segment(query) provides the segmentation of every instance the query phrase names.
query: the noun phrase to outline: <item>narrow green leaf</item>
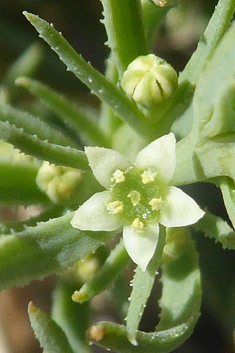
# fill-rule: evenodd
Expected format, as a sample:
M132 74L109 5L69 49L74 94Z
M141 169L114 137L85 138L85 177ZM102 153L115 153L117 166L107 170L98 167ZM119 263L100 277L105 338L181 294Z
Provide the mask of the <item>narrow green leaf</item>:
M7 89L7 102L14 100L16 98L18 89L15 85L15 81L18 77L23 76L31 76L35 71L40 64L42 60L43 50L42 46L37 43L33 43L33 44L29 46L17 60L11 64L6 73L2 79L1 85L3 89Z
M85 152L74 149L69 147L65 147L49 143L49 142L40 140L35 136L30 135L6 122L0 122L0 137L3 141L8 142L25 153L36 157L39 159L48 161L55 164L85 170L90 170L86 156Z
M86 329L88 328L89 322L90 311L89 310L88 303L81 305L77 304L72 301L71 297L78 285L77 281L74 281L68 278L60 278L53 295L52 317L58 325L62 328L66 335L70 344L73 349L75 353L91 353L91 350L88 345L86 341L85 334Z
M205 236L211 238L215 240L215 242L219 242L221 243L223 248L226 249L231 249L235 250L235 233L233 229L228 225L228 223L221 218L211 214L208 211L200 221L194 226L196 231L203 232ZM228 200L224 201L227 207ZM225 191L225 187L223 185L222 188ZM225 198L226 193L224 192L223 195ZM235 208L235 204L233 207Z
M110 142L96 122L92 120L88 117L66 98L57 92L51 89L45 85L35 80L24 77L20 77L16 82L17 85L22 86L38 97L44 103L51 109L62 117L64 122L70 127L74 129L77 133L77 134L82 136L88 144L106 147L110 147Z
M35 216L23 221L12 221L0 222L0 233L1 235L5 235L23 231L28 227L32 227L37 226L38 222L45 222L52 218L61 217L64 213L64 207L59 205L60 206L56 205L57 206L52 206L45 211L40 213L39 215Z
M141 9L140 0L102 0L104 18L103 22L105 26L108 38L107 44L111 49L112 55L121 77L129 64L137 57L141 55L148 55L148 48L143 25Z
M130 341L132 345L137 346L138 344L136 337L139 324L141 319L148 299L151 293L155 278L155 273L149 273L148 271L144 272L138 267L137 267L134 278L132 282L133 289L131 295L130 300L130 304L127 315L127 337L129 341Z
M173 327L172 329L151 333L147 333L138 331L137 336L138 346L133 346L128 340L126 334L126 327L124 326L109 322L100 322L94 325L88 330L87 334L87 338L91 343L95 343L97 344L121 353L141 353L145 352L152 353L169 353L182 344L189 336L189 328L191 324L192 320L189 320L188 322L178 326Z
M3 160L0 159L0 203L11 203L15 205L18 204L28 205L33 204L49 203L50 202L47 196L38 189L36 182L36 178L39 167L38 165L27 163L23 163L11 161Z
M0 104L0 121L7 122L19 128L21 128L28 134L37 136L40 140L47 140L52 143L65 146L69 146L73 147L78 146L74 141L67 137L59 130L51 127L39 118L32 115L28 113L4 104Z
M148 333L138 331L136 335L137 346L133 346L127 339L127 331L125 326L107 322L100 322L92 326L87 333L88 340L97 344L121 353L141 353L145 352L152 353L167 353L171 352L185 341L191 334L199 316L201 299L200 274L198 264L198 259L194 244L188 233L183 229L176 229L180 238L176 238L176 245L177 251L172 258L169 255L162 268L163 294L160 303L162 310L160 322L156 329L156 332ZM172 253L168 252L168 255Z
M75 74L87 87L91 89L94 94L109 105L116 115L120 117L125 122L129 124L138 132L143 136L154 138L154 129L149 123L146 117L138 108L135 102L127 97L125 93L114 84L97 71L79 55L76 52L63 37L63 36L54 29L52 25L50 25L45 21L41 19L37 16L26 12L23 13L26 17L36 29L40 35L51 47L58 55L67 67L67 69Z
M31 302L28 309L30 321L36 337L39 341L42 348L48 353L74 353L68 342L67 338L65 334L61 328L57 325L55 321L51 319L49 315L43 312L35 306Z
M144 311L146 304L151 292L158 269L161 263L163 250L165 243L165 238L166 234L165 229L161 226L160 231L158 244L153 258L148 266L147 270L144 273L138 266L132 283L133 288L130 299L130 305L128 309L127 318L127 336L130 342L134 345L138 345L136 338L138 327Z
M82 286L80 290L75 292L73 295L73 300L81 303L90 299L96 295L100 293L113 283L117 277L123 269L128 263L130 259L123 245L123 242L121 241L110 254L101 268L93 278Z
M94 251L104 242L110 237L110 233L104 232L88 232L80 231L72 227L70 223L73 213L69 213L59 218L53 219L44 223L40 223L35 227L29 228L19 233L0 237L0 290L6 289L14 285L22 285L26 284L33 279L40 279L52 274L59 273L75 262L81 259L86 255Z

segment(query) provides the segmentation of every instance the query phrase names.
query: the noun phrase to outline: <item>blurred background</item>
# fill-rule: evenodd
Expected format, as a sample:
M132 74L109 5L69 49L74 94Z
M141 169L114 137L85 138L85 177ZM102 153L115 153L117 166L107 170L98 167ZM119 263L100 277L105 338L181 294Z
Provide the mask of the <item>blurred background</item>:
M74 1L60 0L0 0L0 82L4 82L7 78L7 71L10 65L33 43L38 43L38 54L40 58L37 67L33 73L33 77L40 80L84 105L88 104L98 109L99 102L72 74L67 72L64 65L43 41L39 39L36 32L22 14L23 9L36 14L54 25L80 54L102 73L105 68L105 60L109 51L105 45L106 37L104 26L100 23L102 8L100 0L78 0ZM176 352L181 353L235 353L233 337L235 321L235 284L234 277L235 257L234 252L222 250L219 244L204 238L202 234L196 234L197 247L199 251L203 282L203 295L202 314L192 337L181 347ZM28 321L27 306L31 300L42 309L49 312L51 303L51 296L56 282L56 278L48 278L42 282L36 281L23 288L13 288L0 294L0 353L38 353L42 351L34 337ZM171 10L160 28L153 51L171 63L178 72L182 70L196 47L198 39L203 32L217 2L213 0L184 0L180 8ZM187 190L203 206L226 219L226 215L220 193L215 187L201 184ZM141 324L142 330L153 330L156 324L157 311L156 298L159 294L154 292ZM11 208L0 206L0 221L14 220L29 217L29 211L33 215L34 209L26 210L22 208ZM16 89L14 96L11 103L30 111L38 109L34 104L33 98L21 89ZM115 316L115 309L110 309L106 298L100 305L97 310L99 316L106 315Z

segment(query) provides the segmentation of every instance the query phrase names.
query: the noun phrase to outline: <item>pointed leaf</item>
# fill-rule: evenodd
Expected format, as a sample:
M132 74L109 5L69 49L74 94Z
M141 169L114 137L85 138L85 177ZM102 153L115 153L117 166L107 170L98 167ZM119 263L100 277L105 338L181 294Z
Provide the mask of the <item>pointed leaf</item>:
M89 323L90 310L89 309L88 304L79 305L72 301L71 297L78 285L78 282L67 278L60 278L53 294L52 313L52 319L62 328L66 335L69 342L75 353L91 353L91 350L86 341L85 336L85 332L88 327Z
M74 262L80 260L86 255L94 251L104 242L110 237L110 233L104 232L82 232L72 227L70 223L73 213L69 213L61 217L44 223L40 223L35 227L29 228L19 233L0 237L0 290L8 288L14 285L22 285L26 284L33 279L40 279L52 274L60 273L69 266L73 265Z
M108 39L107 43L111 49L112 55L116 65L121 75L125 71L128 65L138 56L148 54L148 49L143 26L140 1L132 0L114 0L112 1L102 0L104 18L103 22L105 26ZM131 50L129 49L131 44Z
M20 129L13 126L6 122L0 122L0 137L3 141L11 143L14 147L19 149L23 152L27 154L35 156L39 159L46 160L57 165L61 165L84 170L90 170L86 156L84 152L71 148L52 144L46 141L39 140L37 137L27 134Z
M152 288L154 283L155 277L161 262L162 256L163 248L165 244L165 229L160 228L159 239L155 253L153 258L149 265L147 270L144 273L138 266L135 274L132 284L133 289L131 293L130 302L127 315L127 336L129 340L133 345L138 346L137 336L138 332L138 327L141 319L148 299L151 293Z
M75 291L73 295L73 300L77 302L81 303L88 300L92 298L96 295L100 293L111 285L115 281L117 277L123 269L129 263L130 259L121 240L119 244L111 251L104 264L91 280L87 282L83 285L79 291Z
M65 123L76 131L80 135L82 136L89 145L109 147L110 143L109 139L105 136L104 131L100 128L96 122L92 120L83 112L70 101L62 95L43 84L35 80L30 79L25 77L21 77L17 79L16 84L25 88L42 100L42 102L56 113L60 115Z
M194 244L189 235L185 232L183 244L181 241L179 257L170 259L163 267L163 295L160 304L162 308L161 320L156 332L148 333L138 331L136 336L137 346L133 346L127 339L127 332L125 326L107 322L100 322L92 326L87 333L88 340L97 344L121 353L141 353L145 352L152 353L169 353L182 344L191 334L197 321L199 315L201 299L200 274L198 266L198 260Z
M54 320L52 320L48 314L46 314L36 307L31 302L29 305L29 313L30 321L36 337L39 341L42 348L48 353L74 353L68 342L67 338L65 334L61 328L56 324Z
M38 117L23 111L4 104L0 104L0 119L1 121L10 123L11 125L15 125L16 127L21 128L28 134L37 136L40 140L47 140L52 143L65 146L69 146L73 147L78 146L71 139L63 134L60 130L53 128Z
M145 115L140 111L134 101L130 100L121 89L120 89L96 70L79 55L76 52L63 37L63 36L54 29L52 25L50 25L45 21L41 19L37 16L24 11L26 17L36 29L40 35L51 47L59 56L61 60L65 63L69 71L73 72L81 81L89 87L96 96L108 104L115 113L117 115L124 121L131 125L134 129L142 135L148 137L150 136L154 138L154 132L152 126L150 126Z

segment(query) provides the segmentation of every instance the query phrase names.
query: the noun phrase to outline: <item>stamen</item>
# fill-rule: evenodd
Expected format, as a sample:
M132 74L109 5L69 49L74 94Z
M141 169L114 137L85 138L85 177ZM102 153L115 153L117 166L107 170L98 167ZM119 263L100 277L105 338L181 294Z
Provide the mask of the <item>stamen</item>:
M113 176L111 178L111 182L112 182L116 181L114 182L119 183L126 181L125 180L124 172L118 169L113 173Z
M148 171L144 171L141 176L142 178L142 182L143 184L147 184L154 181L155 177L157 173L155 172L153 172L149 170Z
M124 206L122 202L117 200L118 201L113 201L107 204L106 207L110 214L118 214L123 212L124 208Z
M131 224L132 228L133 228L140 232L143 231L144 227L144 223L139 220L141 219L137 218L132 222L132 226Z
M133 206L137 206L139 204L141 197L140 198L140 193L138 191L134 190L133 190L126 196L130 198L133 205Z
M161 209L161 205L162 201L161 198L152 198L149 202L149 204L152 208L152 210L159 210Z

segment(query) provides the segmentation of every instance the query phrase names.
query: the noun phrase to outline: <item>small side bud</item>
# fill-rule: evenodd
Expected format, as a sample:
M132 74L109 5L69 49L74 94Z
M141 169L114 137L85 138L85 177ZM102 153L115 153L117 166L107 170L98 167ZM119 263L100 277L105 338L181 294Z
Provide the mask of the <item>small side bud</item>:
M178 85L178 79L177 74L173 67L164 60L152 54L149 55L137 57L128 67L123 76L121 82L121 88L138 103L142 105L146 108L153 108L157 104L172 96Z
M65 201L69 199L75 191L82 179L83 175L82 171L71 168L59 166L56 166L45 161L42 165L38 172L36 180L38 187L44 192L45 192L52 202L56 203L60 203Z

